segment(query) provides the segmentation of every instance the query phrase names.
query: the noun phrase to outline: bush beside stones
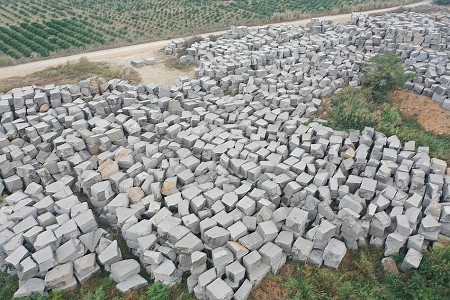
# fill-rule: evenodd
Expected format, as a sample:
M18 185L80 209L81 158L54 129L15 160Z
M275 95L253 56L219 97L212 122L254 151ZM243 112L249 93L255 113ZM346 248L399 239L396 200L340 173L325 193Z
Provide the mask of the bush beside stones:
M415 76L413 73L405 73L401 65L402 61L395 53L390 52L378 55L371 58L367 64L362 67L361 86L367 90L371 100L377 102L386 102L388 99L388 94L391 90L404 88L405 83L409 80L413 80Z

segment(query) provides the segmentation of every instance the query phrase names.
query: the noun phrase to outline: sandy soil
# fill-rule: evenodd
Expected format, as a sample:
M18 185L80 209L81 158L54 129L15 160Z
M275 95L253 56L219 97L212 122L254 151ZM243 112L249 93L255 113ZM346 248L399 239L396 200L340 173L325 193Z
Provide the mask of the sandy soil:
M129 66L132 59L135 59L149 57L154 57L156 61L156 65L147 65L143 67L139 68L132 68L137 71L141 77L141 83L145 84L150 83L155 83L162 86L169 87L173 84L176 79L181 76L187 76L191 79L195 78L194 77L194 67L189 71L182 71L174 68L170 68L166 66L164 62L167 58L159 49L154 49L140 54L140 56L132 55L111 59L106 62L120 67L125 66Z
M408 118L415 118L422 127L427 131L442 135L450 135L450 111L442 108L441 104L426 96L420 95L407 91L396 91L393 95L393 99L398 107L403 117Z

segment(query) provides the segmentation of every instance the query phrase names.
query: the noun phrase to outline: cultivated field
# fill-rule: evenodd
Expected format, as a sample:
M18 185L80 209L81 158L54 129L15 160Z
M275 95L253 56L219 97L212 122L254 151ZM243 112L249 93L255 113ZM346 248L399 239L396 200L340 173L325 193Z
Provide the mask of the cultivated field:
M8 65L29 60L34 60L60 54L103 48L205 32L228 28L230 25L261 24L270 22L290 20L307 16L368 9L391 6L414 2L413 0L373 0L369 1L357 0L288 0L284 1L266 0L221 1L211 0L99 0L18 0L14 1L0 0L0 65Z

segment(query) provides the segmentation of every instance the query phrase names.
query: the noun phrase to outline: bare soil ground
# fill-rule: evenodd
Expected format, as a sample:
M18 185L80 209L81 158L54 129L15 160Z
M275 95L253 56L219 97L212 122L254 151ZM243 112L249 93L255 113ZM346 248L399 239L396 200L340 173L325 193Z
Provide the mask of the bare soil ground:
M92 76L99 76L107 79L116 78L124 79L129 81L133 84L140 84L155 83L161 86L170 87L179 76L187 76L192 80L194 77L194 71L195 65L180 65L177 58L173 56L167 56L159 49L153 49L138 55L130 55L122 57L118 57L105 61L93 62L81 57L80 61L72 62L49 68L26 75L7 78L0 80L0 92L7 92L13 88L31 85L61 84L74 83ZM154 57L157 63L153 65L147 65L141 68L132 67L130 63L133 59L145 58L146 57Z
M427 131L440 135L450 135L450 111L442 108L441 104L426 96L416 94L410 91L397 91L392 94L392 98L396 107L397 107L404 118L411 118L416 119L419 124Z
M159 50L153 49L151 51L145 52L136 57L136 55L132 55L116 58L108 61L111 65L123 68L130 67L130 64L131 60L148 57L154 57L157 63L153 65L149 65L139 68L131 67L132 69L138 73L141 79L140 83L144 84L151 83L155 83L162 86L170 87L179 76L187 76L192 80L194 77L194 67L178 69L170 66L167 62L170 59L177 59L174 57L167 56Z
M86 59L80 59L79 61L65 64L54 67L50 67L24 76L19 76L7 78L0 81L0 92L6 92L14 88L35 85L41 86L49 84L67 84L76 83L84 79L94 76L98 76L107 79L118 78L127 80L133 84L137 84L141 82L140 74L133 68L124 66L119 67L104 63L92 62Z

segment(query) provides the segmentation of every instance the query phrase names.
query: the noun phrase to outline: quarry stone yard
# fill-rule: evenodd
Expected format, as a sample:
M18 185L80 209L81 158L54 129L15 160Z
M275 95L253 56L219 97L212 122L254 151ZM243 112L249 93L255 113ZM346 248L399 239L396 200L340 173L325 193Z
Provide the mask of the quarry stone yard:
M199 299L246 299L267 274L280 272L288 258L315 266L338 269L348 251L370 245L382 248L387 259L401 253L400 271L405 272L419 268L426 249L438 240L450 238L450 177L446 161L429 155L429 148L414 141L404 141L367 127L362 130L337 131L323 120L313 119L323 99L347 85L358 87L361 80L360 68L375 54L393 51L403 59L405 70L415 74L415 79L407 83L406 88L429 99L442 110L450 110L449 18L413 13L397 13L374 17L354 13L350 24L338 24L325 20L312 19L305 28L288 25L258 27L234 26L216 41L205 39L186 47L184 40L174 40L165 47L165 53L196 64L194 72L172 78L167 72L167 82L132 85L124 80L93 77L74 84L17 87L0 96L0 192L5 197L0 212L0 268L19 277L18 297L55 290L72 290L102 271L108 272L118 290L124 292L148 285L148 279L171 286L186 280L187 289ZM117 231L134 257L125 257L116 238L104 226ZM165 58L156 56L156 71ZM87 202L77 196L81 193L87 197Z

